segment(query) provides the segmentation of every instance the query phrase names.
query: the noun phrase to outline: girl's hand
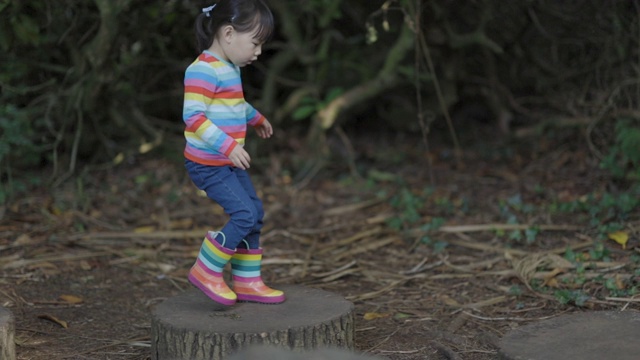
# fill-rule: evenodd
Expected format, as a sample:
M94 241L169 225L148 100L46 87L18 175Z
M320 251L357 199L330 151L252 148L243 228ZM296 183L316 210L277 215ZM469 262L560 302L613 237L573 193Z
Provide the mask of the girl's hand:
M257 131L258 136L264 139L271 137L273 134L273 130L272 126L269 121L266 118L261 124L255 127L256 133Z
M233 149L229 155L229 159L232 161L235 166L241 169L245 170L249 168L251 159L249 155L246 151L242 146L238 145Z

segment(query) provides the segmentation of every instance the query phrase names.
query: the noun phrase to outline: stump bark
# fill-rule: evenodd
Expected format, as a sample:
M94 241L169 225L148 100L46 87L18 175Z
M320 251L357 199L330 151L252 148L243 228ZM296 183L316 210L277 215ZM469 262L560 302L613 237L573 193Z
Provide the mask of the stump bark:
M15 325L14 318L11 312L3 307L0 307L0 360L16 360L15 343L14 339L15 333Z
M252 348L241 351L232 355L228 360L383 360L384 358L364 354L360 354L352 351L331 348L321 349L301 353L279 348L272 348L268 346L257 346Z
M157 360L189 359L194 360L222 360L241 349L256 345L269 345L301 352L322 347L331 347L353 350L355 346L354 339L354 306L339 295L325 291L302 286L290 285L277 287L285 292L287 299L283 304L270 305L250 303L239 303L231 307L223 306L211 300L197 289L190 290L167 300L157 306L152 313L152 359Z
M621 360L636 360L640 358L640 343L637 338L640 331L640 313L629 311L623 312L607 311L579 313L559 316L551 319L520 327L507 333L501 342L498 359L503 360L564 360L569 359L592 360L612 359Z

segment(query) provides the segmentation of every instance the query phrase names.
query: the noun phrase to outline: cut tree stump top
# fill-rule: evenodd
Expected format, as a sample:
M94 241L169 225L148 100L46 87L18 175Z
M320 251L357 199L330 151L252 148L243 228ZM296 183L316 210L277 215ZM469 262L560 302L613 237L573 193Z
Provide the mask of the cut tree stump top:
M193 360L220 360L241 349L254 345L271 345L298 351L305 351L327 346L352 350L355 346L353 304L337 294L317 289L294 285L275 286L284 291L287 299L284 303L272 305L249 303L241 303L228 307L212 301L197 289L189 290L158 305L152 313L152 357L156 360L188 359Z
M624 312L601 311L599 312L588 312L563 315L547 320L517 328L511 331L502 339L498 359L509 360L600 360L606 359L625 360L640 360L640 342L638 338L640 331L640 313L628 311Z

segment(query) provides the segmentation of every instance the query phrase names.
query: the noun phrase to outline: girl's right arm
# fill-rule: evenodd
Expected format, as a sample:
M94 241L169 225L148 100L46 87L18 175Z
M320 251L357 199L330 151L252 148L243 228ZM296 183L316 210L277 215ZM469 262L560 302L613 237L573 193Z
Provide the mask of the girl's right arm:
M236 146L231 152L228 157L233 162L235 166L241 169L245 170L249 168L251 160L249 155L247 151L241 146Z

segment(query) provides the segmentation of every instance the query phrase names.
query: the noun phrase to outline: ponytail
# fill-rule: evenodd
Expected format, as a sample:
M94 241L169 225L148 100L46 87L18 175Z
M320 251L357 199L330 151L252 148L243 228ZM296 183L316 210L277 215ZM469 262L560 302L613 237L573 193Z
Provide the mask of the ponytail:
M207 49L212 45L215 35L215 31L217 28L214 31L212 18L205 13L201 13L196 17L195 28L195 34L197 47L199 53Z

